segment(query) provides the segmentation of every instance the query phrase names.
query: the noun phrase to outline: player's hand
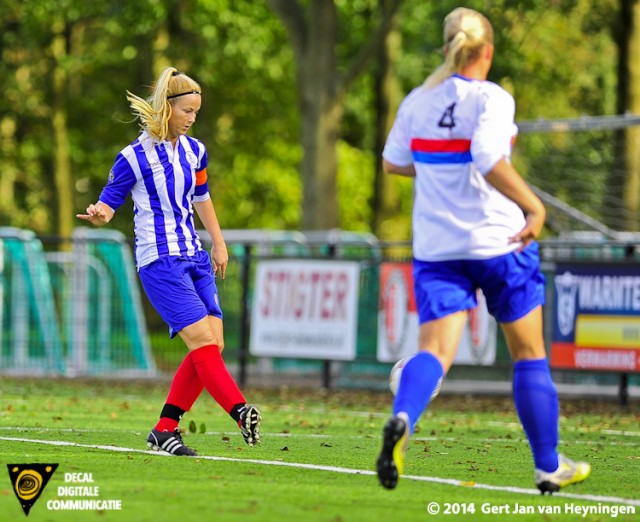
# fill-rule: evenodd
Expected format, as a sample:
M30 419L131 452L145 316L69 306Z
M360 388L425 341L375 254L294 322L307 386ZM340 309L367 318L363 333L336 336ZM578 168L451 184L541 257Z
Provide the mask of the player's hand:
M221 278L224 280L229 259L226 245L223 243L218 245L214 245L211 250L211 257L214 274L220 273Z
M509 239L509 243L522 243L518 250L518 251L522 251L533 241L538 237L542 230L545 220L545 214L544 209L541 213L533 212L527 214L525 227L520 231Z
M98 204L90 204L86 210L86 214L76 214L77 218L88 221L96 226L101 226L109 222L112 216L112 213L107 212L106 208L102 205Z

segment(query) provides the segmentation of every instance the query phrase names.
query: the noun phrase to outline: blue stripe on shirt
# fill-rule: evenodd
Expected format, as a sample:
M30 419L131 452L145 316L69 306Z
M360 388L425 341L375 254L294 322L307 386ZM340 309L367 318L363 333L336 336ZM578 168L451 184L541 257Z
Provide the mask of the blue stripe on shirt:
M158 256L168 255L169 251L167 243L167 237L165 229L165 221L161 204L153 176L153 172L150 166L142 144L139 142L134 146L134 150L138 164L139 164L143 182L147 192L150 206L152 210L154 218L154 226L155 240Z
M186 239L182 229L182 222L185 218L184 214L185 210L181 208L180 204L176 199L176 176L181 174L176 172L173 165L168 157L165 147L161 146L156 148L160 160L164 169L167 191L167 195L169 199L175 223L174 231L177 237L177 245L181 255L187 254ZM176 147L181 147L178 141Z
M185 189L183 195L183 203L185 207L193 209L189 202L192 197L191 194L192 188L194 184L194 177L192 174L191 166L187 159L187 151L186 147L181 147L179 150L179 161L184 173L184 179ZM193 210L191 210L190 218L185 221L191 235L191 242L192 246L196 251L198 248L198 243L197 236L194 225L193 214ZM198 151L193 151L193 145L191 141L188 141L188 145L192 152L196 153Z
M414 162L430 164L463 164L472 162L471 152L430 152L412 151L413 158Z

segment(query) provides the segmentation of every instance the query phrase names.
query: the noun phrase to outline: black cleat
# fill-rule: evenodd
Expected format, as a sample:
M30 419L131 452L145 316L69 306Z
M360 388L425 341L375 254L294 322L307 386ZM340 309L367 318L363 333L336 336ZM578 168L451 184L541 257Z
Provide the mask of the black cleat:
M241 411L240 416L240 420L238 423L243 437L246 443L251 447L261 442L260 441L260 435L259 431L262 418L261 413L257 407L252 405L245 405Z
M163 451L172 455L179 456L197 456L196 451L184 445L179 429L177 427L173 432L163 431L159 431L154 428L151 431L147 439L147 445L154 450L159 451Z
M394 489L403 470L404 459L409 435L408 424L404 418L397 416L393 416L387 421L383 429L383 446L377 461L377 473L381 485L388 489Z

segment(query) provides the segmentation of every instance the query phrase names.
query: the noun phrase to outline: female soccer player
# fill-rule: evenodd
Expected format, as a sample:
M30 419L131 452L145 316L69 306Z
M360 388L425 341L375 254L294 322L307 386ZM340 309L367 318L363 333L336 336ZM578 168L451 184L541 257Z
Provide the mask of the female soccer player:
M516 409L533 452L535 482L543 494L588 478L590 465L574 462L557 453L559 408L557 393L550 375L543 338L542 307L544 300L544 277L540 272L539 249L535 239L542 230L546 214L542 204L510 163L511 147L518 129L514 124L515 104L511 94L486 79L494 57L493 30L489 21L477 11L458 7L444 19L444 63L403 100L383 152L384 172L415 177L413 217L413 273L419 320L419 351L403 369L391 417L384 426L382 450L377 461L378 478L383 486L393 490L402 471L406 444L418 420L452 364L469 310L476 306L476 289L482 289L490 312L502 326L513 362L513 394Z
M205 146L198 140L187 135L201 106L201 87L196 81L172 67L163 70L157 79L150 98L145 100L127 91L127 98L134 114L141 121L142 133L118 154L98 201L76 216L97 226L108 224L128 194L132 194L135 214L134 221L136 264L142 284L149 300L169 327L170 336L179 335L190 350L176 372L158 422L147 438L148 447L175 455L197 455L194 450L184 445L178 426L181 416L190 409L204 388L237 423L246 442L250 447L259 442L260 411L255 406L247 405L242 393L229 373L221 355L224 345L222 316L215 279L217 273L224 279L228 260L227 249L208 189L207 178L208 155ZM211 259L202 248L194 223L194 209L212 240Z

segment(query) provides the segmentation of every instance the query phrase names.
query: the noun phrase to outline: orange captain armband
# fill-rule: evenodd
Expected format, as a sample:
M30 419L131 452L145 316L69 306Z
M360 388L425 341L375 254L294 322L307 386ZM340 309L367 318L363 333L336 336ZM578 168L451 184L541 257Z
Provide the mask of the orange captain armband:
M205 168L200 171L196 172L196 186L198 186L202 185L206 183L208 178L207 173L207 169Z

